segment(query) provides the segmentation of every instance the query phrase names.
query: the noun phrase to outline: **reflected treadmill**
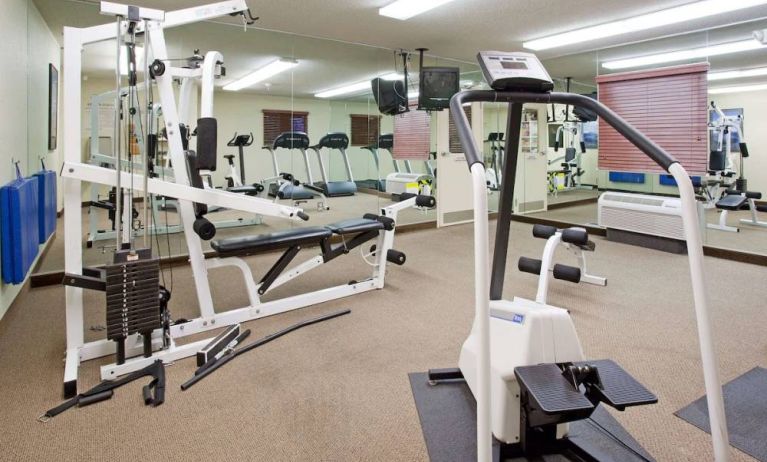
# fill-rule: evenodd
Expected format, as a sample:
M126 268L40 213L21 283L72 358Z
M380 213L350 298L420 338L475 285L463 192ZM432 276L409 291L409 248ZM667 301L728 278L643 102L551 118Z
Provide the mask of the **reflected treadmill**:
M316 152L318 159L322 181L314 182L314 186L321 188L326 196L330 197L347 196L355 195L357 187L354 181L348 157L346 150L349 144L349 138L344 132L331 132L322 137L318 144L309 147ZM326 148L331 152L338 149L342 157L346 172L347 180L343 181L329 181L327 171L321 155L321 149Z

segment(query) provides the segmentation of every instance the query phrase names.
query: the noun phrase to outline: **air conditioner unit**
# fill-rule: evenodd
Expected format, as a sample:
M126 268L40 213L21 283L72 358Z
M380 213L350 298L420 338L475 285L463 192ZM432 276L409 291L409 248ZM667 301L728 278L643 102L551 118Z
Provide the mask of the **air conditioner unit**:
M598 222L601 227L679 240L685 240L684 230L682 218L682 207L680 199L659 196L629 193L611 192L604 192L598 200Z

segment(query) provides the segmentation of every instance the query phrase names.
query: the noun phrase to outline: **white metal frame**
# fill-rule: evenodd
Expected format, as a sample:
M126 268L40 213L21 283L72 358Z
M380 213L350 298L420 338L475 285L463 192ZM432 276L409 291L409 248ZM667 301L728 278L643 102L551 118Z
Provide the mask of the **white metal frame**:
M176 339L235 323L259 318L383 287L387 261L386 256L394 241L394 230L379 232L372 277L354 284L348 284L263 303L257 295L258 286L244 261L237 258L219 258L205 260L200 239L192 230L195 217L192 203L197 202L267 216L298 220L303 213L300 208L281 205L265 199L214 189L199 189L191 186L186 169L175 169L174 182L121 171L120 180L124 185L133 184L135 190L177 198L179 214L183 225L201 316L170 328L170 347L155 353L152 358L134 357L120 365L114 364L101 366L101 378L112 378L141 368L149 361L160 359L167 362L190 356L209 340L204 340L177 346ZM114 186L118 183L116 170L83 163L80 158L81 112L81 51L84 45L116 38L117 30L113 23L87 28L64 27L64 163L62 171L65 209L65 273L81 276L83 270L81 189L83 182ZM115 352L114 342L103 340L85 343L84 337L83 288L66 286L66 327L67 341L64 377L65 391L76 386L80 362ZM165 21L148 20L146 32L150 39L152 59L168 62L163 28L199 21L248 9L244 0L229 0L210 5L169 12L164 15ZM215 311L207 274L209 269L236 265L243 274L249 298L249 306L220 313ZM189 71L170 67L155 79L168 136L170 158L174 165L186 165L179 127L180 121L172 81L174 77ZM277 287L321 265L323 257L315 257L283 274L272 287ZM396 220L398 211L415 205L415 197L382 209L381 214ZM207 97L203 94L203 115L212 114L212 90ZM130 356L139 352L135 347L139 337L135 336L126 344L126 354ZM162 341L156 331L152 342L158 347Z
M712 431L712 437L715 461L727 462L729 451L728 436L721 385L716 357L703 264L703 246L696 199L691 179L680 163L673 163L667 168L678 184L682 207L682 215L692 286L707 402ZM478 337L477 386L474 392L477 404L477 461L490 461L492 453L492 426L490 378L490 317L489 306L490 276L487 187L485 179L485 166L481 163L471 165L474 210L475 300L475 318L472 330Z
M588 273L586 262L586 252L577 245L566 243L562 241L562 231L558 230L555 234L548 238L545 245L541 262L541 268L536 298L536 302L546 304L547 302L548 288L553 277L554 257L556 249L560 244L564 244L566 248L576 256L581 274L580 282L601 286L607 286L607 281L606 277L596 276Z

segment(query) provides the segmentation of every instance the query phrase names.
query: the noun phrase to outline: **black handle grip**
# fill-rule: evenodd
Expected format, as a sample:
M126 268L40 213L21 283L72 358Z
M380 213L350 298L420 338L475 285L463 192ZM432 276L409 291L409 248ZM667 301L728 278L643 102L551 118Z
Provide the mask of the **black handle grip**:
M577 245L586 245L588 242L588 232L583 228L572 227L574 228L567 228L562 231L562 241L566 243Z
M77 401L78 407L82 407L97 403L103 401L107 400L112 398L113 394L113 390L109 389L102 392L87 396L83 396Z
M581 153L585 154L586 152L586 147L585 142L581 141L580 144Z
M309 215L302 211L300 211L296 213L297 216L304 221L308 221L309 219Z
M557 141L559 140L555 141L554 147L554 151L557 152L558 152L559 146L559 141Z
M418 195L415 202L417 206L421 207L432 208L436 207L436 198L432 196L422 195Z
M236 131L232 139L227 142L227 146L235 146L235 144L234 143L237 137L238 133Z
M387 253L387 261L399 265L403 265L406 261L406 255L402 252L393 249L389 249Z
M559 280L563 280L575 283L579 283L581 276L581 271L579 268L566 265L559 264L555 264L553 270L553 277Z
M533 236L537 238L547 239L554 235L558 231L556 227L547 225L539 224L535 224L533 228Z
M201 217L196 219L193 225L193 229L196 234L203 240L211 240L216 234L216 229L215 225L205 218Z
M518 270L524 272L539 275L541 271L542 264L541 260L525 257L524 256L519 258L518 265Z

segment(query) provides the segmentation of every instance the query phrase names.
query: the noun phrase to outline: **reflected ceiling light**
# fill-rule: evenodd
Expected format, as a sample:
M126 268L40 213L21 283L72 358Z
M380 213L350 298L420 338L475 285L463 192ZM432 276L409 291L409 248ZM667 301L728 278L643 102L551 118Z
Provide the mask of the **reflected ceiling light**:
M767 75L767 67L762 67L760 68L756 68L740 70L726 71L708 73L707 79L710 81L726 80L729 79L742 78Z
M286 70L290 69L298 65L298 61L291 59L282 58L271 63L255 71L240 79L230 83L224 86L223 89L229 91L238 91L256 84Z
M754 50L764 47L761 43L754 39L742 40L744 41L732 42L723 44L677 51L644 56L640 57L604 62L602 66L608 69L621 69L645 66L670 62L687 60Z
M399 0L379 9L379 15L390 17L401 20L405 20L450 2L454 0Z
M763 83L761 84L745 85L739 86L721 87L709 88L708 93L711 94L738 93L739 92L750 92L754 91L767 90L767 83Z
M371 80L367 80L320 92L313 95L318 98L329 98L341 95L368 92L372 91L371 84ZM378 76L384 80L400 80L404 78L403 74L393 73Z
M705 0L687 4L677 7L590 27L585 28L528 41L523 43L524 47L533 50L543 50L639 31L655 28L725 13L760 5L767 4L767 0Z

